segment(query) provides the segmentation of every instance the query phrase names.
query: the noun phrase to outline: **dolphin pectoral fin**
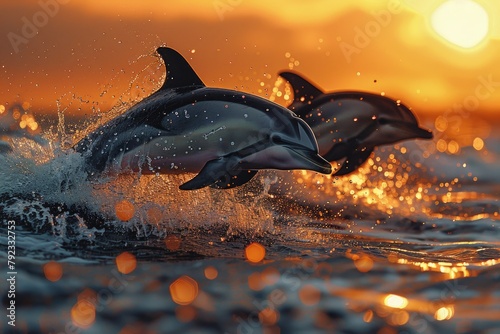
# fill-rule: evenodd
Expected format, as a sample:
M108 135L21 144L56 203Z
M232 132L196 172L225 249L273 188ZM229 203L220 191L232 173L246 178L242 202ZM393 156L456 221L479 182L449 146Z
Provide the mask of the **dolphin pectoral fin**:
M330 162L339 160L350 155L355 149L353 146L345 142L341 142L337 144L331 149L331 150L326 153L323 157Z
M252 179L257 173L257 171L249 170L243 170L238 172L236 175L232 175L233 173L226 175L220 179L214 184L210 185L210 187L220 189L229 189L235 187L240 186L246 183Z
M257 171L243 170L238 170L234 168L237 166L238 161L236 157L227 156L207 162L198 175L191 180L183 184L179 188L182 190L193 190L202 188L208 186L219 189L227 189L242 185L254 177Z
M287 80L292 87L294 94L294 102L288 108L293 111L300 117L304 117L311 112L309 108L301 109L302 106L307 106L311 101L324 93L323 91L304 78L298 74L294 72L287 71L284 71L277 74L286 80Z
M199 173L194 178L187 182L179 186L179 189L184 190L194 190L198 189L215 184L223 177L227 174L227 163L226 158L220 158L218 159L208 161Z
M340 176L348 174L358 169L369 157L373 151L373 147L372 149L367 149L363 151L356 151L348 155L346 159L339 170L335 174L336 176Z

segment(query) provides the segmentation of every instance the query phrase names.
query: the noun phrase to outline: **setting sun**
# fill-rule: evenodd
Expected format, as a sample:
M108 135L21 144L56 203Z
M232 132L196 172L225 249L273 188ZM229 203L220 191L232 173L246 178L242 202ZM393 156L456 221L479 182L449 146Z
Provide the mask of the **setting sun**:
M449 42L454 44L463 48L473 48L482 42L488 34L489 26L489 18L487 12L481 5L474 1L468 0L448 0L442 4L432 13L431 22L432 26L436 33Z

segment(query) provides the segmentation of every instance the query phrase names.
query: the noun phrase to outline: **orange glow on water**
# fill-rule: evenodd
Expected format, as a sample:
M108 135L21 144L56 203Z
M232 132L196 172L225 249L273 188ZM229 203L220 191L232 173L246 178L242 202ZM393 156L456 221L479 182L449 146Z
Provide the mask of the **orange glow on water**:
M384 299L384 303L385 305L393 308L404 309L408 304L408 299L404 297L398 295L392 294L388 294Z
M57 262L53 261L49 261L51 262L46 263L43 267L44 274L47 280L54 282L60 280L63 274L63 270L61 265Z
M210 280L213 280L217 278L218 274L218 272L216 268L212 266L208 266L210 267L206 267L204 270L205 277Z
M195 319L196 315L196 309L193 307L189 305L181 305L177 307L176 306L175 312L176 318L180 321L186 323L191 321Z
M258 243L254 242L249 245L245 248L245 256L249 262L256 263L257 263L263 260L265 256L266 252L265 247Z
M447 320L451 319L454 315L454 307L452 306L445 306L447 307L442 307L435 311L434 318L439 321Z
M257 291L261 290L264 286L260 272L253 272L255 273L251 273L248 278L248 284L249 288L255 291Z
M74 324L79 327L86 329L90 327L95 322L96 312L94 304L93 304L87 300L83 299L78 301L71 309L71 318Z
M122 200L115 204L115 211L116 217L120 220L125 222L128 221L134 217L135 213L135 208L133 204L129 201L127 200Z
M278 322L279 318L279 313L276 309L266 308L260 311L258 316L260 321L263 325L270 326L274 325Z
M410 316L408 312L404 310L399 310L399 311L392 313L387 319L389 324L395 326L400 326L405 325L408 321Z
M119 272L123 274L129 274L135 270L136 268L137 262L136 257L132 254L128 252L124 252L122 253L116 257L116 264Z
M195 300L198 295L199 290L197 282L192 278L188 276L182 276L176 280L171 284L169 288L172 299L174 302L180 305L189 305Z
M304 305L311 306L318 304L321 298L321 293L318 289L318 288L312 285L308 284L306 285L305 285L300 289L298 294L301 301Z
M373 320L373 316L374 314L372 310L368 310L364 313L363 320L368 323L369 323Z
M359 271L364 273L370 271L373 267L373 261L370 256L363 254L361 256L355 255L353 255L353 258L354 264Z

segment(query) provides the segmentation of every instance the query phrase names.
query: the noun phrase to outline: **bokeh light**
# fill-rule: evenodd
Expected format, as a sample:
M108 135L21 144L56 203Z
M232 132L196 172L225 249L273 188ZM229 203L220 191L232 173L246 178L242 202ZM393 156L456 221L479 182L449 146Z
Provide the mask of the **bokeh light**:
M218 272L216 268L212 266L209 266L204 269L204 271L205 277L210 280L213 280L217 278L218 274Z
M318 288L310 284L306 284L300 289L298 294L300 300L304 305L308 306L312 306L318 304L321 298L321 293Z
M452 318L454 314L454 307L452 306L446 306L442 307L435 311L434 318L439 321L448 320Z
M95 306L89 300L82 299L77 302L71 309L71 318L74 324L79 327L86 329L90 327L95 321L96 313Z
M133 204L129 201L127 200L122 200L118 202L117 202L115 206L115 210L116 216L119 220L126 222L133 218L135 214L135 208Z
M199 290L197 282L192 278L188 276L181 276L172 283L169 288L172 299L174 302L180 305L189 305L195 300L198 295Z
M136 257L132 254L128 252L124 252L122 253L116 257L116 264L119 272L123 274L129 274L135 270L137 264Z
M473 147L478 151L482 150L484 147L484 142L482 138L478 137L476 137L473 141Z
M268 307L260 311L258 315L259 319L262 324L267 326L271 326L277 323L279 319L279 313L276 309Z
M245 254L246 258L249 262L256 263L257 263L263 260L265 256L266 252L266 250L264 246L263 246L259 243L254 242L254 243L249 244L245 249Z
M63 274L63 270L61 264L58 264L60 263L53 261L51 261L45 264L44 264L43 268L44 274L47 280L54 282L60 280Z
M408 299L404 297L398 295L392 294L390 294L385 297L384 302L385 305L393 308L404 309L408 304Z

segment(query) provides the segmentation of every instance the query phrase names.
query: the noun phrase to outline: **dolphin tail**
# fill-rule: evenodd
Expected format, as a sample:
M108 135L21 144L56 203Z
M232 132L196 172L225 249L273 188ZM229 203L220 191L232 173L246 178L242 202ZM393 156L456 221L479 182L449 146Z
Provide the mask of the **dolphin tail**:
M241 170L235 169L237 163L235 159L230 157L223 157L218 159L212 160L206 163L202 170L192 179L178 187L182 190L196 190L208 186L219 189L227 189L239 186L245 184L253 178L257 172L252 170Z
M314 99L325 93L309 81L300 75L294 72L287 71L283 71L278 74L290 83L292 87L294 94L294 101L288 108L296 113L301 117L306 116L301 114L301 107L306 106ZM304 110L305 113L308 114L310 110Z
M336 176L340 176L348 174L358 169L369 157L373 151L373 147L372 149L366 149L361 151L357 150L348 155L346 159L339 170L335 174Z

